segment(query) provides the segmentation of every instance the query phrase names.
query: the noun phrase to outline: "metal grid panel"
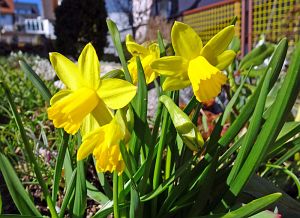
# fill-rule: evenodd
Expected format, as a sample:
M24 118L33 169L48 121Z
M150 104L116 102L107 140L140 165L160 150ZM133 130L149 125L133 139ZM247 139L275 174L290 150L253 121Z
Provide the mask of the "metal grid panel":
M264 33L268 41L274 42L278 42L281 38L286 37L289 39L289 44L292 45L299 40L300 28L300 0L252 0L252 32L251 37L252 45L255 45L258 41L260 35Z
M202 10L190 13L184 14L183 18L183 22L191 26L199 35L204 43L205 43L211 38L218 32L230 24L230 22L234 16L238 17L235 30L236 32L236 36L240 37L241 25L241 5L240 1L227 1L220 2L217 4L212 5L212 7L207 7Z

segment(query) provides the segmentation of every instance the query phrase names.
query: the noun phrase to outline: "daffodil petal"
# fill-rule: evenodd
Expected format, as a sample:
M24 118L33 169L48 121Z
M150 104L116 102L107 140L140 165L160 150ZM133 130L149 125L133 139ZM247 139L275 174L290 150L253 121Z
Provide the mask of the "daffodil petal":
M100 65L97 54L94 48L91 43L88 43L84 48L81 53L79 58L78 63L85 85L96 90L99 87L100 83Z
M185 74L187 77L188 62L187 60L180 56L169 56L167 57L163 57L152 62L151 64L151 68L156 72L159 74L167 76L178 77L184 77Z
M128 68L130 75L132 79L133 84L137 84L138 74L137 76L137 71L136 56L132 57L128 62Z
M105 134L104 133L103 128L100 127L91 132L87 135L83 137L82 143L79 148L77 152L77 161L83 160L84 159L90 154L92 154L96 146L104 141Z
M178 78L172 77L166 77L163 83L162 87L164 91L171 91L178 90L188 87L190 85L190 81L187 79L188 80L183 80Z
M141 60L142 65L144 70L145 80L146 78L146 83L149 84L157 77L157 73L154 71L153 70L150 65L153 61L157 59L158 58L151 54L149 55L148 55Z
M117 171L119 174L123 172L125 166L120 150L119 145L120 141L124 138L124 133L118 123L114 118L109 124L102 127L101 128L103 129L105 136L104 141L100 144L96 146L93 152L94 157L95 155L96 163L96 167L97 171L103 172L108 171L110 172Z
M149 84L157 77L157 73L153 71L150 65L154 60L158 59L160 55L158 46L156 43L152 43L148 48L148 52L146 55L140 56L141 61L144 71L146 82L148 84ZM138 78L137 65L136 60L136 56L135 56L131 58L128 63L128 67L131 77L133 81L133 84L137 84Z
M200 56L199 57L192 60L189 65L188 73L192 86L195 95L198 101L202 102L205 101L210 100L216 97L221 91L221 86L226 83L227 78L226 77L219 69L211 65L204 57Z
M106 124L110 123L113 117L112 113L107 107L103 101L103 100L100 99L96 107L95 108L91 113L96 120L100 126L106 125Z
M225 69L227 67L231 64L234 59L236 55L236 53L232 50L227 50L225 51L218 56L217 57L217 63L216 68L220 69L221 70Z
M213 38L211 38L203 48L201 51L201 55L205 57L211 64L215 65L216 57L225 51L232 40L234 35L234 27L235 26L231 25L218 32Z
M101 83L100 87L97 92L98 96L102 99L107 106L112 109L117 109L122 108L128 104L132 99L135 96L137 87L126 81L119 79L106 79L101 82Z
M133 56L142 55L144 55L148 53L147 47L146 49L144 46L140 45L134 41L133 37L129 34L126 37L126 41L125 41L128 52Z
M181 56L189 60L190 60L200 55L200 52L202 48L202 41L198 34L188 25L177 21L176 20L172 28L171 34L172 44L176 55Z
M78 66L64 56L59 53L55 52L49 54L50 61L56 73L59 78L69 89L74 90L79 89L82 85L82 77L79 70Z
M68 95L72 93L72 91L68 89L64 89L66 90L61 90L58 92L53 96L52 97L50 100L50 105L56 104L55 103Z

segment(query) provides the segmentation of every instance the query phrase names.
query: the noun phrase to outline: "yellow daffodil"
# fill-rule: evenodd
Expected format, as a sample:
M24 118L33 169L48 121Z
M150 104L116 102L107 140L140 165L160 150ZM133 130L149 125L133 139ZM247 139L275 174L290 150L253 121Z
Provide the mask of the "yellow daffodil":
M100 80L100 64L97 55L93 46L89 43L84 48L80 56L77 65L59 53L50 53L50 61L61 81L66 85L67 89L60 91L53 96L50 101L51 107L48 108L48 118L53 121L55 128L64 128L64 130L70 134L75 134L84 123L82 130L84 134L91 129L91 126L104 125L110 122L112 118L112 115L109 109L118 109L127 105L136 94L136 86L126 81L118 79L108 79Z
M124 120L118 111L110 123L106 125L97 128L84 137L83 136L83 141L78 151L77 156L78 161L86 158L89 154L93 153L96 160L96 167L97 171L101 172L105 172L107 171L111 172L116 171L120 174L124 171L125 165L121 154L119 144L122 139L126 144L129 140L130 135L126 127Z
M220 71L227 67L233 60L236 54L233 50L226 50L234 35L234 26L232 25L225 28L218 33L203 47L201 39L195 31L189 26L180 22L175 22L172 28L171 35L172 43L176 56L170 56L161 58L152 62L151 66L153 70L166 77L162 87L165 90L176 90L184 88L192 84L192 87L197 100L201 102L209 100L215 97L220 93L222 85L226 83L227 77Z
M134 40L131 35L128 34L126 37L126 45L127 49L131 54L133 57L129 60L128 65L128 69L134 84L138 83L137 82L137 74L138 76L137 70L136 57L139 56L143 67L146 81L147 84L151 83L157 76L157 74L152 70L150 65L152 62L160 57L159 47L157 43L150 43L150 44L146 46L137 44Z

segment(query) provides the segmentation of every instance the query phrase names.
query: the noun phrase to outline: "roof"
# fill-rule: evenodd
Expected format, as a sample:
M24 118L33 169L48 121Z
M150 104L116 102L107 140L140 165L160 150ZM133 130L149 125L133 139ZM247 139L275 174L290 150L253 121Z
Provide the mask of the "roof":
M14 4L13 0L0 0L0 13L7 14L13 14L14 12Z

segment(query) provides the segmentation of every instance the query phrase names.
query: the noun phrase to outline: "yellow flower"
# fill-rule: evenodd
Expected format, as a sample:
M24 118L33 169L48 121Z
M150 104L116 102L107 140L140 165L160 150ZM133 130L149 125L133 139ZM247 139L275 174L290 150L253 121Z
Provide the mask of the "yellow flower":
M48 118L53 121L55 128L64 128L64 130L70 134L75 134L83 124L82 135L86 134L90 130L99 125L103 125L108 123L112 120L112 115L109 109L118 109L127 105L136 94L136 86L126 81L118 79L108 79L100 80L100 65L97 55L93 46L89 43L84 48L80 56L77 65L59 53L50 53L50 60L60 80L66 85L67 89L60 91L53 96L50 101L51 107L48 108Z
M146 81L147 84L151 83L157 76L157 74L152 70L150 65L152 62L160 57L159 47L157 43L152 43L146 46L140 45L135 42L131 35L128 34L126 37L126 45L127 49L131 54L133 57L129 60L128 65L128 69L134 84L138 83L137 82L137 74L138 76L137 70L136 57L139 56L143 67Z
M119 146L121 140L123 140L126 144L129 140L130 135L127 129L124 121L118 111L110 123L106 125L97 128L84 137L83 136L83 141L78 151L77 156L77 161L83 160L85 158L92 152L96 160L96 167L97 171L101 172L105 172L107 171L111 172L116 171L121 174L125 168L125 164L122 157Z
M176 56L170 56L161 58L151 63L152 69L162 75L167 76L162 86L164 90L176 90L184 88L191 84L195 95L198 101L206 101L215 97L220 93L222 85L226 83L227 77L220 71L227 67L233 60L236 54L231 50L226 50L234 35L234 26L232 25L225 28L218 33L203 47L201 39L195 31L189 26L183 23L176 21L172 28L171 35L172 43Z

